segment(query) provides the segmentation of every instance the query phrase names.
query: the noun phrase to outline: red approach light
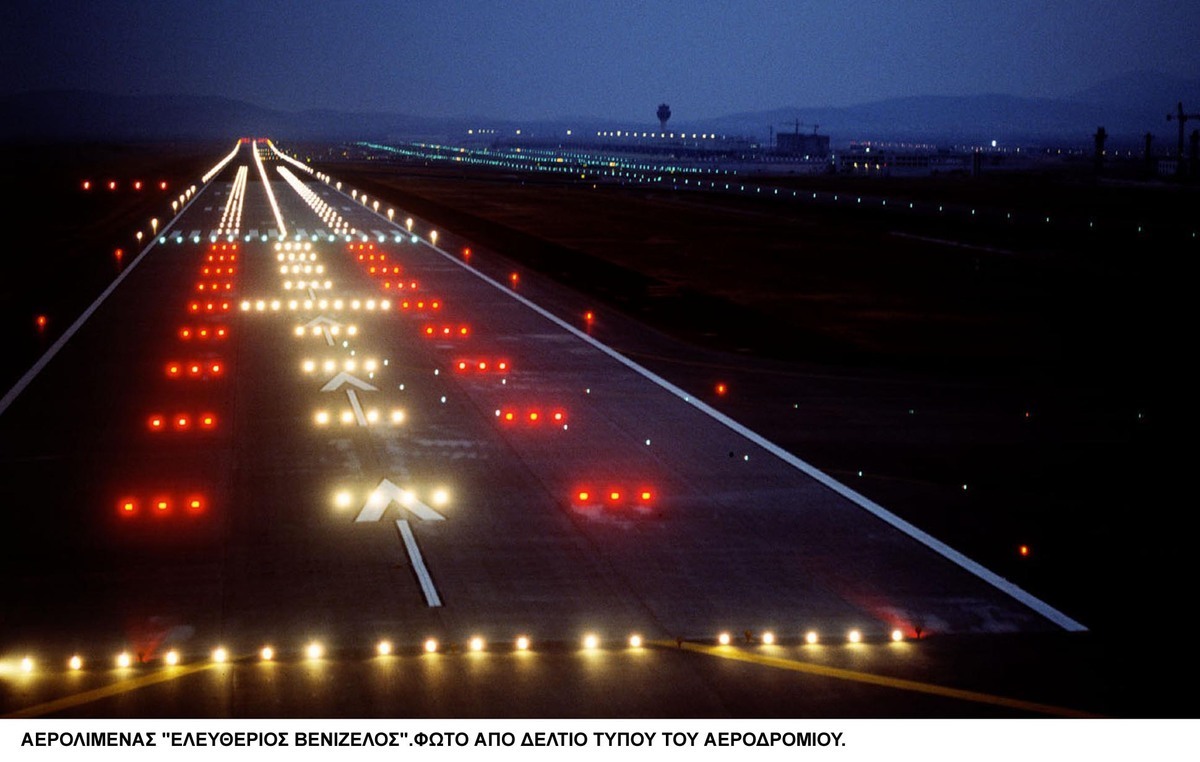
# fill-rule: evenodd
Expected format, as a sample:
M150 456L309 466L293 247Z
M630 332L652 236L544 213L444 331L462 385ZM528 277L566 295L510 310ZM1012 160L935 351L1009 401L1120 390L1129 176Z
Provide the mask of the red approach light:
M171 502L169 498L165 497L157 497L152 500L151 505L154 515L159 516L164 516L168 514L171 508Z
M176 431L188 431L191 427L191 417L186 414L178 414L173 417L172 422L173 426Z
M1019 554L1023 557L1028 557L1030 553L1030 548L1026 545L1021 545L1019 548Z
M166 190L169 184L165 181L160 181L159 185L159 189L162 190Z
M108 189L111 191L115 191L117 189L117 185L116 181L109 181L108 185Z
M179 330L178 335L181 340L190 340L192 337L192 331L189 327L184 327Z
M117 248L114 252L114 256L118 263L122 261L123 255L123 249Z
M590 487L578 488L573 495L574 504L581 507L604 505L615 508L640 506L647 507L654 501L655 496L653 490L646 486L635 490L627 490L621 486L612 486L598 494Z
M202 306L200 302L193 301L188 303L188 312L194 314L198 314L201 310Z
M91 189L91 184L90 180L84 180L82 183L82 190L87 191Z
M140 191L142 188L143 183L139 180L138 180L134 182L133 186L135 190Z
M528 413L528 418L529 422L535 424L539 422L541 417L540 413L536 411L532 411Z
M130 497L126 497L117 500L117 511L119 516L126 517L134 517L139 511L139 502L136 498Z
M148 428L152 431L159 431L163 430L165 423L164 416L157 414L150 416L148 420Z
M202 413L198 418L198 423L201 429L210 430L215 429L217 422L216 416L211 413Z
M594 321L594 313L591 311L586 311L584 316L585 321L590 324Z
M179 362L171 362L166 365L166 375L171 378L178 378L182 372L182 368Z
M47 317L44 315L38 315L35 319L35 324L39 331L43 331L47 325Z
M727 392L727 385L724 383L717 383L715 387L716 394L719 396L724 396Z
M518 284L519 280L519 274L516 272L511 272L509 278L511 283L514 287Z
M206 503L203 497L198 495L192 495L185 498L184 503L185 509L189 514L196 515L205 512Z
M464 259L470 260L469 259L472 253L471 249L468 247L464 247L462 252Z

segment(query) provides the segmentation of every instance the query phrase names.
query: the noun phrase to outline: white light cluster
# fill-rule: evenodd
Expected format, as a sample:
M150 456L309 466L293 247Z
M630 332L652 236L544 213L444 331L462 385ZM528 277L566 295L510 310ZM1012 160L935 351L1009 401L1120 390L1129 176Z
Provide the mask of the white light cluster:
M206 183L217 174L236 156L240 146L240 141L232 151L206 173L202 177L202 182ZM190 196L192 191L194 191L194 187L186 194Z
M244 198L248 175L248 166L242 165L238 169L231 191L226 203L217 231L219 235L232 236L237 235L240 229Z

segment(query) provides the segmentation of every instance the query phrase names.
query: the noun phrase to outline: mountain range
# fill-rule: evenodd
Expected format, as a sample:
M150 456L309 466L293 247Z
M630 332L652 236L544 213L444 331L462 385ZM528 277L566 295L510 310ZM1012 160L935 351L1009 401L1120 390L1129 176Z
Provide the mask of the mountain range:
M697 119L677 118L668 129L738 135L764 140L771 131L790 131L798 121L805 132L815 125L837 145L856 140L978 143L993 140L1009 144L1088 144L1098 126L1104 126L1113 146L1138 145L1146 132L1173 142L1178 127L1165 118L1182 101L1186 111L1200 110L1200 80L1144 71L1131 73L1058 98L1032 98L998 94L955 96L915 96L873 101L846 107L790 107ZM0 140L48 142L102 140L221 140L239 136L269 136L287 140L325 140L452 139L464 137L470 128L487 127L501 134L541 137L610 129L651 130L659 126L651 118L655 104L648 104L646 123L630 123L595 116L521 122L487 117L437 117L408 114L317 109L288 112L221 97L174 95L117 95L80 91L35 91L0 96Z

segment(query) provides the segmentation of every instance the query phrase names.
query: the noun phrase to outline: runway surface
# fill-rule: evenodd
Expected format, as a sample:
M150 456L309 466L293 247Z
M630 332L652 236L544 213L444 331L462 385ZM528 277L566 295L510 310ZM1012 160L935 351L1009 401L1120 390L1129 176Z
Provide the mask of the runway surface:
M371 653L382 640L419 654L432 639L442 648L520 651L517 638L563 650L595 636L597 648L625 647L631 634L664 647L715 644L723 632L742 645L846 642L854 632L868 646L948 635L1082 631L1083 627L726 417L698 395L673 386L591 338L589 315L559 316L539 306L538 290L516 278L498 282L473 269L462 248L405 213L281 160L268 144L244 142L127 267L115 285L0 403L0 499L8 508L0 651L12 666L27 657L63 670L72 656L107 669L122 652L136 665L204 661L221 647L233 658L259 659L262 648L300 659L312 642L331 653ZM32 694L8 693L8 711L34 701Z

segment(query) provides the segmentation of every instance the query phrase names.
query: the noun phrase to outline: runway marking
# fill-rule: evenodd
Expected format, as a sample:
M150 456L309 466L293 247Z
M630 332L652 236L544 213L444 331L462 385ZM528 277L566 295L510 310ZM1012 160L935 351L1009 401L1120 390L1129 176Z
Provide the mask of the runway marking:
M414 535L407 520L396 520L396 525L402 539L426 600L429 607L440 607L442 603L425 564Z
M1078 710L934 684L839 668L760 654L749 653L730 646L708 646L692 643L677 644L673 642L657 641L651 644L663 648L679 648L704 655L818 676L850 681L964 701L984 704L1033 713L1072 718L1098 718L1102 716Z
M425 239L417 237L419 241L452 263L465 270L621 364L664 389L856 505L1021 603L1067 631L1078 632L1087 631L1086 627L1000 576L811 465L671 383L516 292L508 284L495 280ZM398 231L401 227L392 223Z
M58 339L34 364L0 400L0 416L4 413L7 409L92 315L135 268L157 243L159 237L151 237L139 254L113 281L79 317L68 327ZM163 228L161 235L165 236L179 219L201 196L208 187L207 183L179 211Z
M355 523L376 522L382 518L387 508L394 502L420 519L427 521L443 521L446 517L423 502L413 494L407 493L385 477L368 497L358 515L355 519Z
M152 674L120 681L103 687L56 699L3 715L2 719L14 719L38 717L74 708L79 706L130 692L135 690L184 677L219 666L219 663L207 663L167 669Z

